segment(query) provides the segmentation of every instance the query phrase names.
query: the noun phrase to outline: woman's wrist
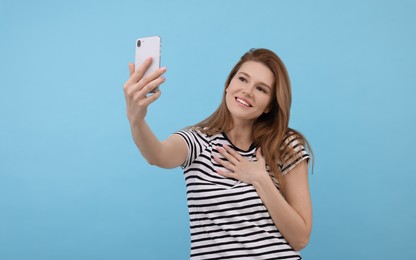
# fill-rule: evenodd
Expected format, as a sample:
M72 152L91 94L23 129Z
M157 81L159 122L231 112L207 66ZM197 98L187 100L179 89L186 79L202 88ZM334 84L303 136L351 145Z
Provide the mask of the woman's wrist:
M133 119L129 119L130 126L132 130L136 129L143 125L145 121L145 119L144 118L140 119L135 118Z
M257 175L257 177L253 182L252 184L257 191L259 188L264 187L270 183L272 183L272 181L267 171L265 171Z

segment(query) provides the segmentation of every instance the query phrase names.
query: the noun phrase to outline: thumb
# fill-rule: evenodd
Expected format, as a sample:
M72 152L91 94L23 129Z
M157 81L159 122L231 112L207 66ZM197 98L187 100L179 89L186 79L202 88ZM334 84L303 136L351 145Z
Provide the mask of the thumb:
M256 156L257 160L264 160L264 158L261 151L261 150L260 146L256 151Z
M135 67L136 66L132 63L128 63L129 70L130 74L130 76L134 73Z

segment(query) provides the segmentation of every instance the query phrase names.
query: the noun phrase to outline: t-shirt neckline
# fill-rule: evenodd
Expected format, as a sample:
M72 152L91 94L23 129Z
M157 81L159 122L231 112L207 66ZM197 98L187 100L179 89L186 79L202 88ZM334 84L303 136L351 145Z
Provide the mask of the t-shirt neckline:
M233 144L226 134L225 132L220 133L222 134L225 139L229 142L231 146L234 150L246 153L250 152L256 148L257 147L253 142L250 146L248 150L244 150L239 148Z

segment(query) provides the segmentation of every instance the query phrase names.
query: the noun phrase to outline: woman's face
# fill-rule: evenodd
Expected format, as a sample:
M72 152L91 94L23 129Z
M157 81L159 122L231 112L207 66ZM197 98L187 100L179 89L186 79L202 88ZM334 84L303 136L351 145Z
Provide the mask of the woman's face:
M274 78L272 71L262 63L253 61L246 61L240 68L232 79L226 90L226 105L234 120L253 123L260 116L264 113L269 112L270 103L272 98Z

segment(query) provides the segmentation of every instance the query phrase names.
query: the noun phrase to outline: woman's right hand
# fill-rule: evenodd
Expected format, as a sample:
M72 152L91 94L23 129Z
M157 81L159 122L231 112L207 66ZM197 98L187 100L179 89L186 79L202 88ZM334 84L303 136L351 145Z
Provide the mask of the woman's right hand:
M143 121L146 115L148 106L160 97L161 93L159 89L156 90L155 93L150 93L160 85L166 80L162 75L166 72L166 68L161 68L144 77L143 76L151 64L153 59L149 58L137 69L136 73L134 64L129 63L130 77L125 83L123 87L126 100L127 108L127 116L130 124L135 125Z

